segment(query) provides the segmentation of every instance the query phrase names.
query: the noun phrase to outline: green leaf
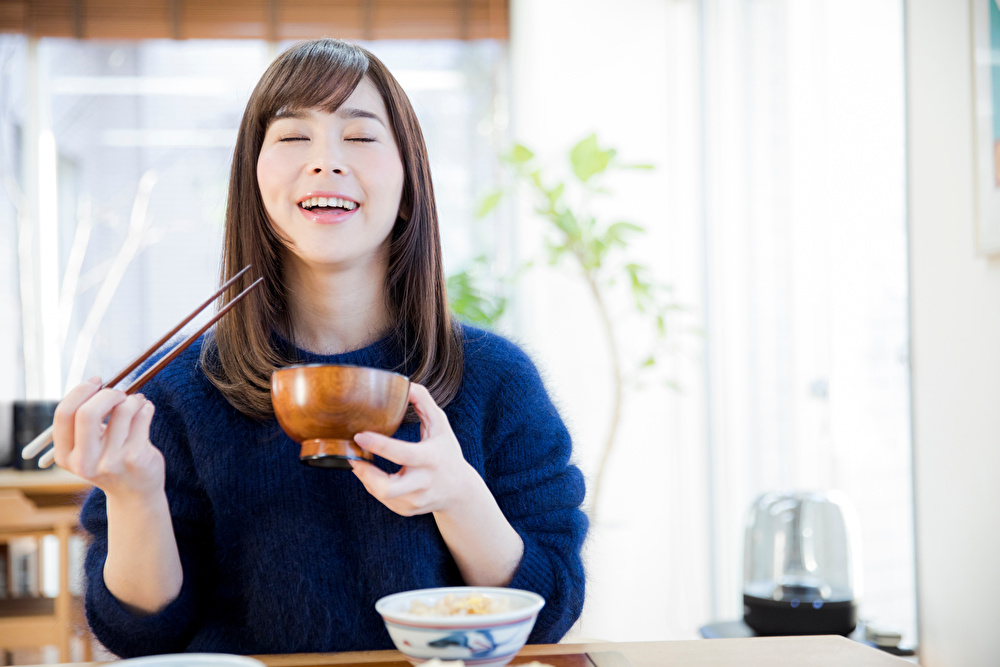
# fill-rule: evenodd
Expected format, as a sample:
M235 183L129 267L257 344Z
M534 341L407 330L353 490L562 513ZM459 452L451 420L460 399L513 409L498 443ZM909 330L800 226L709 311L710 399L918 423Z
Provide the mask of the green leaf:
M643 368L648 368L654 366L656 362L655 356L651 355L646 359L645 359L641 366Z
M586 245L586 250L582 262L586 270L592 270L601 266L604 255L606 253L607 247L599 238L592 238Z
M546 192L546 195L550 203L550 205L554 207L556 203L561 197L564 191L564 183L559 183L552 189Z
M469 269L460 271L447 277L446 285L450 307L457 317L470 323L486 327L494 327L506 309L507 301L505 297L495 294L491 295L485 294L477 285L473 271L484 269L487 265L487 259L481 255L473 261Z
M608 229L609 233L614 229L616 234L620 234L623 232L629 232L644 233L645 229L642 227L633 223L624 221L620 221L611 225Z
M619 164L618 167L622 169L645 170L654 170L655 166L651 164Z
M575 217L572 212L567 210L557 215L549 217L559 230L563 232L570 241L580 238L580 228Z
M497 189L485 196L480 202L475 214L477 218L483 218L493 210L494 210L504 195L504 189Z
M533 152L521 144L515 144L506 156L506 161L516 164L523 164L531 160L534 156Z
M645 231L642 227L628 222L616 222L607 229L604 234L605 242L609 245L616 245L620 247L625 247L627 243L624 236L630 233L640 233Z
M570 158L574 173L580 181L585 183L594 176L605 171L616 153L615 149L602 150L598 147L596 134L591 134L574 146L570 153Z
M549 254L548 260L550 265L556 266L568 249L566 245L558 245L548 241L546 243L547 250Z

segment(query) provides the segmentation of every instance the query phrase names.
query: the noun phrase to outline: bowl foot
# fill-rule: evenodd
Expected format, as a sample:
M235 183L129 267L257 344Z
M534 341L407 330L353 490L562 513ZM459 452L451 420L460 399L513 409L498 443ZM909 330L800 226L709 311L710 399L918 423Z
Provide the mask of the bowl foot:
M311 439L302 442L300 452L300 461L311 466L329 468L351 469L349 460L355 460L371 462L374 457L362 449L353 441L336 439Z

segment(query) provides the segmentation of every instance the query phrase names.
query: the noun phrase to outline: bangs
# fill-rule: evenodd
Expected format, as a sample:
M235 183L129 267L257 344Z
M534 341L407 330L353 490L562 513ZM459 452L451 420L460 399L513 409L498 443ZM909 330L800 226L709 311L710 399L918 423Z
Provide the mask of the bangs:
M259 92L259 119L265 128L279 113L309 109L318 109L331 113L341 106L357 87L369 69L369 60L364 51L354 45L336 40L320 40L295 47L281 56L266 84Z

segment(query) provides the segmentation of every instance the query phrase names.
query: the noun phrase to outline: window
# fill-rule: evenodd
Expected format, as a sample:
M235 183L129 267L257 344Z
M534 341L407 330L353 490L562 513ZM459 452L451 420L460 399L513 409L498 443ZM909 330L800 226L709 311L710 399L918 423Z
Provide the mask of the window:
M257 79L280 48L255 40L199 40L91 41L1 36L2 95L0 159L7 189L0 205L6 242L3 269L12 273L2 298L16 314L17 264L8 248L17 248L16 219L32 247L22 255L23 336L5 328L3 353L12 357L11 367L26 368L16 354L18 338L23 338L28 370L23 378L28 397L54 398L89 375L114 372L203 300L217 282L230 160L243 108ZM471 224L474 202L492 176L494 148L505 131L504 46L496 40L468 41L375 41L365 45L385 60L408 92L423 126L431 158L445 249L446 270L455 271L492 246L490 225ZM5 379L7 396L21 396L21 377Z

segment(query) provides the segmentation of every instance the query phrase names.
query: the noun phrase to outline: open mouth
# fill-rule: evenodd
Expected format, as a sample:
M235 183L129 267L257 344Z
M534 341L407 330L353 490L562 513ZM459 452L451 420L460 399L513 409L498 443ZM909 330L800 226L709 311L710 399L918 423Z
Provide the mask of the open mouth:
M353 211L360 205L350 200L340 198L312 197L299 202L299 207L305 210L318 212L325 211L337 212L344 211Z

